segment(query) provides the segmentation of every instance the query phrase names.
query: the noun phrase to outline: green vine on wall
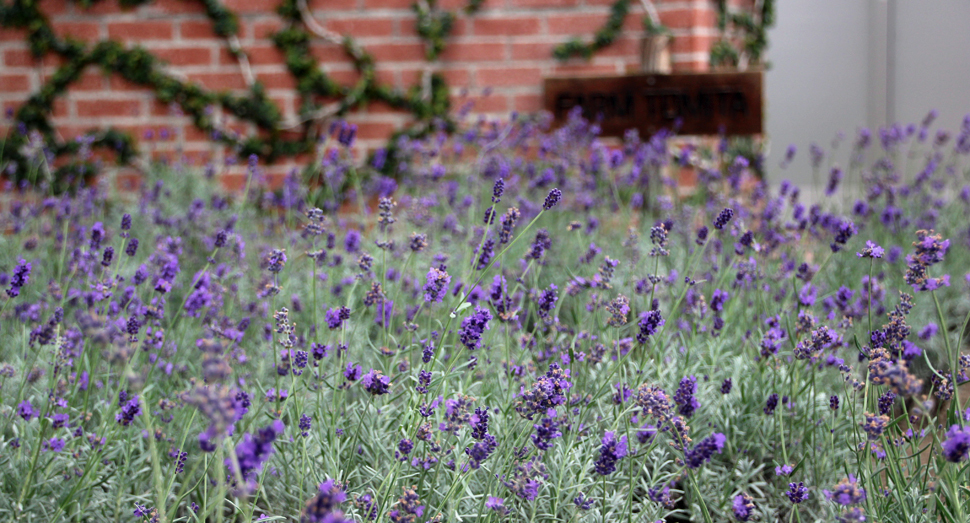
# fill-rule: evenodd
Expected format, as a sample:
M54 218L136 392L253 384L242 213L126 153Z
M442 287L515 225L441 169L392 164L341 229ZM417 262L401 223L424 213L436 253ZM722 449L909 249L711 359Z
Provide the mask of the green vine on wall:
M775 24L775 7L774 0L763 0L760 6L748 11L730 12L726 0L718 0L718 27L721 32L721 39L713 45L710 54L711 67L727 67L736 68L743 64L748 65L763 65L764 52L768 45L767 30Z
M210 91L196 84L182 81L164 72L161 62L147 50L138 46L127 48L115 40L104 40L90 46L69 38L58 38L38 4L38 0L0 0L0 27L25 30L30 53L39 58L53 52L64 62L46 83L19 108L15 115L16 124L4 141L4 154L13 165L28 165L31 159L25 156L31 131L42 133L51 156L58 157L76 153L82 145L112 150L118 164L129 164L137 155L135 141L130 135L111 129L89 133L78 140L58 140L50 118L55 100L64 94L88 66L97 66L106 74L116 74L133 83L152 90L159 102L178 105L198 128L219 142L231 146L241 155L256 154L270 162L282 156L292 156L312 150L325 119L342 115L371 101L379 101L412 114L417 121L406 133L414 136L429 131L434 121L448 130L449 88L441 74L429 73L421 85L404 92L376 81L374 58L349 36L342 37L340 43L361 77L354 85L344 86L332 81L309 54L313 35L306 30L309 23L296 0L284 0L277 11L290 23L272 39L285 56L287 68L294 77L301 97L300 121L293 125L286 125L277 107L269 100L261 83L253 80L245 96L223 91ZM423 0L413 6L419 17L419 34L425 40L428 61L437 60L453 27L454 13L438 11L436 3ZM202 2L215 33L229 41L231 51L238 57L245 57L236 40L238 21L236 15L217 0L185 0ZM218 105L240 120L254 124L260 130L256 135L240 138L222 131L214 120L213 108ZM94 172L76 161L60 167L53 172L55 187L78 174ZM470 0L462 11L471 15L479 10L482 0ZM123 7L135 7L151 0L118 0ZM79 7L88 8L100 0L76 0ZM335 105L321 106L320 98L338 99Z
M612 44L621 32L624 21L629 13L631 0L616 0L611 7L610 15L604 24L595 34L592 42L586 42L579 37L574 37L565 43L558 46L553 50L553 56L561 61L578 56L589 60L594 53Z

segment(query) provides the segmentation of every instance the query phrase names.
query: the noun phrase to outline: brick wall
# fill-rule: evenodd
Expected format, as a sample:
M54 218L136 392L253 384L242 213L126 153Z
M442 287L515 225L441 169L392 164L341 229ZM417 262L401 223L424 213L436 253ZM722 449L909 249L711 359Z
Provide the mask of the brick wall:
M476 101L475 112L496 115L540 110L541 78L559 74L619 74L639 67L642 8L635 1L620 38L589 60L576 59L563 63L551 58L552 49L575 34L589 38L606 20L613 0L486 0L479 12L469 16L460 13L438 67L447 79L457 106L465 92ZM144 46L168 63L169 73L213 89L244 89L245 83L240 64L229 52L225 40L214 35L201 3L188 0L158 0L134 9L121 9L116 0L103 0L87 10L67 0L39 0L58 34L93 42L106 37ZM185 117L155 101L152 93L116 77L106 77L93 67L54 105L54 121L62 137L69 138L88 129L112 126L132 131L139 139L151 131L153 140L139 140L145 153L172 155L180 147L192 163L223 162L226 152L212 145ZM413 0L310 0L309 4L319 22L331 31L352 35L376 59L379 80L405 89L418 83L425 65L423 44L416 33ZM283 26L275 11L278 0L226 0L226 6L240 17L240 45L249 55L253 72L289 121L296 117L299 98L282 56L268 37ZM654 0L662 22L672 30L671 58L673 71L702 71L708 69L708 52L717 35L715 2ZM51 75L58 63L52 55L36 61L29 53L22 32L0 29L0 106L17 107ZM373 103L349 117L358 127L362 148L380 146L389 133L407 124L407 115ZM321 66L334 79L347 85L357 78L352 64L339 47L319 40L312 49ZM440 8L459 10L466 0L440 0ZM283 162L272 169L277 173L285 172L293 163Z

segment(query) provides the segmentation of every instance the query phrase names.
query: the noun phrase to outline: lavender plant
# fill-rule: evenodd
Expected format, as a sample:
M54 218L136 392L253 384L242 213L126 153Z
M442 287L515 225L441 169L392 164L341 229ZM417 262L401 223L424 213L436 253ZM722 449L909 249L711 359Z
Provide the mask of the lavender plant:
M607 147L594 125L574 115L564 127L551 130L547 119L515 115L508 121L466 121L458 132L398 141L396 154L380 153L366 166L349 154L354 138L339 125L320 150L323 187L305 187L294 174L274 191L251 161L244 194L227 195L207 176L187 176L189 164L157 165L131 202L100 186L79 186L73 194L48 195L43 183L9 188L0 264L0 518L13 521L372 521L410 522L479 521L966 521L970 412L967 408L968 246L970 116L954 134L931 130L932 121L861 132L846 157L814 147L803 170L832 173L811 192L786 181L773 187L753 175L770 159L733 157L727 145L706 151L664 131L646 140L629 133L618 147ZM695 194L682 197L669 175L674 166L699 172ZM796 149L788 148L780 168L802 169ZM37 162L3 169L40 169L44 157L38 145ZM388 161L400 181L377 175Z

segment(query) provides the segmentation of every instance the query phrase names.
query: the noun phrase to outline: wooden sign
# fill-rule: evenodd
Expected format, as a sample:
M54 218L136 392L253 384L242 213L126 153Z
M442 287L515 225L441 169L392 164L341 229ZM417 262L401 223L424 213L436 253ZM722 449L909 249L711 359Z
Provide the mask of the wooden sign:
M746 135L761 134L763 129L762 87L764 74L759 72L725 73L643 74L624 76L598 77L557 77L545 79L544 90L545 108L553 114L557 125L565 122L570 111L577 106L583 107L584 118L598 122L604 136L622 136L627 129L636 128L644 138L663 128L672 129L679 122L678 135L714 135L722 132L728 135Z

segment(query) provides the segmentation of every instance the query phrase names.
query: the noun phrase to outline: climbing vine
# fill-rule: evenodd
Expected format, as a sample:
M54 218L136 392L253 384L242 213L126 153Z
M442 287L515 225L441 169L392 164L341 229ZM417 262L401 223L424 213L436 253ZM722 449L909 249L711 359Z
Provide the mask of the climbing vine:
M128 47L115 40L105 40L91 44L56 35L36 0L0 0L0 27L24 30L30 51L37 58L54 53L63 64L14 114L16 124L2 143L7 165L30 165L28 143L37 135L43 137L49 155L55 159L88 148L110 149L119 164L128 164L138 155L134 137L115 129L92 132L75 140L59 140L50 119L55 100L79 80L85 68L92 66L150 90L160 102L175 106L212 139L233 148L238 155L256 154L269 163L279 158L309 152L325 132L327 121L377 100L414 116L414 123L400 134L418 136L437 129L452 130L455 124L450 118L449 87L435 65L446 47L458 13L440 8L437 0L417 0L411 5L417 19L417 32L424 43L427 63L420 83L404 91L377 81L375 58L351 36L331 33L315 20L305 0L282 0L276 11L287 24L271 38L284 57L286 67L295 80L300 99L297 121L285 121L277 106L267 97L263 84L250 72L248 57L238 42L238 16L218 0L184 0L202 4L215 34L224 39L229 50L239 61L247 87L245 94L209 90L166 73L162 62L141 46ZM607 21L588 44L576 37L554 51L561 60L573 56L589 56L614 42L630 9L630 0L616 0ZM360 78L351 85L343 85L330 78L312 56L311 46L316 39L337 46L350 58ZM76 159L51 171L55 188L94 170L82 160ZM217 119L217 107L239 120L253 124L258 132L244 138L222 130ZM471 16L479 11L484 0L470 0L458 11ZM118 0L122 7L136 7L152 0ZM648 31L661 31L665 28L645 17L644 24ZM74 0L77 6L85 10L101 0ZM397 135L390 140L387 153L392 157ZM24 177L23 168L15 176Z
M721 38L712 47L710 55L711 67L720 67L745 68L751 65L762 65L764 52L768 45L767 30L775 24L775 7L774 0L761 0L749 11L733 11L729 10L726 0L718 0L718 27L721 32Z
M429 70L421 84L405 92L376 81L374 58L351 37L328 34L313 20L304 0L283 0L277 11L287 22L287 26L272 37L275 44L284 54L287 68L294 77L301 97L299 122L287 122L266 95L264 86L248 72L248 59L236 40L239 27L237 16L217 0L185 0L201 2L216 34L226 39L230 52L240 60L249 88L244 95L206 89L194 83L184 82L165 72L159 59L140 46L128 47L114 40L104 40L91 45L56 35L36 0L0 0L0 27L25 30L30 53L39 58L53 52L63 62L47 82L15 111L15 124L3 143L7 165L31 165L28 143L39 132L52 159L78 152L82 147L109 149L119 164L129 164L136 155L135 138L115 129L92 132L76 140L59 140L50 119L54 102L93 65L106 74L115 74L135 84L150 89L161 103L177 105L196 127L219 142L234 148L241 155L257 154L269 163L282 156L292 156L312 150L326 120L376 100L413 114L416 123L405 132L419 135L429 130L435 120L448 129L449 90L443 76ZM435 1L421 0L413 5L419 19L419 35L425 40L427 60L435 61L444 49L456 14L439 10ZM338 44L351 59L361 78L353 85L343 86L329 78L310 55L310 43L316 37ZM221 130L215 119L215 106L220 106L229 114L258 128L257 134L243 138ZM55 189L82 175L95 172L81 160L76 160L51 171ZM470 0L462 11L471 15L479 10L482 0ZM123 7L135 7L151 0L118 0ZM86 9L103 0L75 0L78 6ZM334 104L322 105L320 99L338 99ZM20 178L27 176L24 168L14 174Z
M575 37L553 49L553 56L560 60L564 60L578 56L587 59L591 58L594 53L612 44L621 32L623 24L630 10L630 0L616 0L611 7L611 12L603 27L596 32L591 42L586 42L579 37Z

